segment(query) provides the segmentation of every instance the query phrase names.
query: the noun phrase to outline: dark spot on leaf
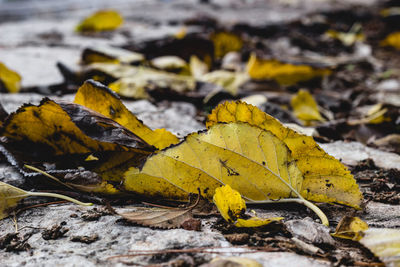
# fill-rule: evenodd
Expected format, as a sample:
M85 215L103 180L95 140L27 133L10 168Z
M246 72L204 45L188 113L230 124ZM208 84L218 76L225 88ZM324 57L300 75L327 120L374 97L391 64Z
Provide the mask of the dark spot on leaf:
M115 116L116 112L112 106L109 107L110 111L110 114L113 118Z
M37 110L33 110L33 116L37 118L40 118L40 115L38 111Z

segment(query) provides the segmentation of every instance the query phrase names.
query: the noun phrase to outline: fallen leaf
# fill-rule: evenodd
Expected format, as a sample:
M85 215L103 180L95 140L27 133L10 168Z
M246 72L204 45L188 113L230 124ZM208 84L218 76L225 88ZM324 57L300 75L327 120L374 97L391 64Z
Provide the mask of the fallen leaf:
M10 211L11 211L17 206L19 201L27 197L32 196L54 197L64 199L75 203L81 205L86 205L84 206L93 205L90 203L84 203L68 197L58 194L43 192L29 192L18 188L3 182L0 182L0 220L5 218L9 216Z
M123 49L114 47L97 46L99 47L95 47L85 48L82 53L81 60L83 64L90 64L98 62L105 63L109 63L120 64L118 63L127 64L136 64L142 62L145 58L142 54Z
M365 40L365 35L361 32L361 24L357 23L353 25L349 31L350 32L340 32L333 30L329 30L325 33L328 37L339 40L340 41L346 46L350 46L357 42L361 42Z
M243 84L249 80L249 75L248 77L247 73L233 72L222 70L217 70L212 72L207 73L200 78L199 80L205 82L211 83L222 87L223 88L232 95L235 96L239 93L239 89Z
M393 47L398 50L400 50L400 32L395 32L390 34L382 41L381 41L380 45L383 46L389 46Z
M9 92L11 93L15 93L19 92L21 85L21 76L16 72L10 69L4 64L0 62L0 92L3 91Z
M374 228L370 228L364 232L364 236L359 242L370 250L385 263L386 266L391 267L396 267L400 266L400 230L396 229L381 228L381 229Z
M378 103L378 104L373 105L367 112L363 118L356 120L349 120L348 123L349 125L370 124L380 124L384 122L391 121L391 120L390 116L387 116L388 110L382 103Z
M243 41L240 36L237 35L233 33L227 32L219 32L211 34L211 39L214 45L214 54L217 59L221 58L226 54L229 52L235 51L239 51L243 46Z
M89 80L84 83L79 89L75 97L74 102L98 112L104 116L111 119L129 130L149 144L153 145L159 149L162 149L171 145L179 142L179 140L175 135L164 129L157 129L153 131L145 125L131 112L126 108L118 96L109 89L101 84L97 82Z
M291 101L291 105L295 116L299 119L303 121L306 126L310 125L312 121L324 121L324 119L321 115L319 111L317 103L309 92L305 90L299 90L297 94L292 97Z
M186 199L189 193L196 193L200 189L208 199L212 199L215 189L224 184L228 184L234 189L238 191L248 200L256 200L275 199L292 196L292 191L285 183L296 188L301 185L302 175L291 158L285 145L269 132L245 123L233 123L229 124L218 124L212 127L206 132L190 134L184 141L177 145L162 151L148 158L141 169L132 168L126 173L125 186L128 190L151 197L159 195L167 198L178 199ZM274 150L274 154L265 152Z
M102 63L95 63L88 66L82 75L89 78L95 77L100 78L99 81L107 81L112 80L110 86L122 96L129 97L134 97L147 91L159 88L160 89L168 89L179 93L183 93L196 90L196 82L194 78L190 76L180 75L146 67L139 66L139 67L123 65Z
M271 132L273 136L287 145L289 156L292 157L304 178L296 181L299 183L297 188L302 196L306 199L318 202L339 203L347 205L352 207L359 208L362 200L362 195L358 186L355 180L348 169L339 161L322 150L312 137L302 135L290 129L283 126L279 121L251 105L239 101L235 102L225 102L214 109L207 119L206 125L208 129L214 125L220 123L245 122ZM253 140L248 135L246 140ZM242 192L242 190L237 191Z
M363 237L363 232L367 230L369 225L358 217L356 217L344 216L340 221L336 228L335 233L332 234L332 236L340 238L349 239L353 240L358 241Z
M176 56L161 56L163 57L158 57L151 60L150 62L152 66L153 67L157 69L162 70L178 73L183 71L184 69L188 70L188 65L185 60L182 59Z
M197 57L197 56L194 55L190 57L190 59L189 66L191 74L195 79L199 79L205 74L209 71L209 69L208 65Z
M318 77L329 75L331 71L327 69L317 69L312 67L308 65L295 65L281 62L277 60L272 59L268 60L259 59L253 54L252 54L247 64L247 71L249 75L252 79L259 80L274 80L280 84L285 86L292 85Z
M152 149L149 145L125 128L113 121L80 105L63 103L57 103L48 99L43 99L39 106L30 105L26 105L20 108L9 116L0 130L0 136L7 137L3 143L14 150L22 151L31 155L38 155L50 157L65 155L80 154L88 154L96 152L109 151L134 151L140 153L149 153Z
M149 208L145 208L139 209L139 207L136 211L118 214L124 218L133 223L145 226L167 229L180 228L184 222L192 218L191 209L171 209Z
M81 32L91 32L110 31L114 30L121 26L123 22L123 18L121 16L117 11L111 10L101 10L91 15L86 18L76 26L76 31Z
M258 227L269 224L274 221L279 221L283 219L282 217L277 217L265 219L260 218L256 217L252 217L248 219L243 218L246 211L246 206L245 202L238 191L232 189L229 185L225 185L216 189L213 198L213 202L214 202L223 218L228 222L233 224L237 227Z
M206 266L209 267L220 267L231 266L250 267L260 267L264 266L257 261L249 258L240 257L236 256L232 256L230 257L219 257L215 258L209 262Z
M270 132L249 124L237 122L239 123L219 124L213 125L206 132L191 134L181 143L159 152L148 158L141 168L132 167L125 174L124 186L126 190L148 197L158 197L185 200L189 193L195 193L198 189L210 200L213 196L216 188L227 184L241 193L247 201L261 201L276 200L290 198L290 201L298 202L310 206L320 217L324 224L328 224L326 217L317 207L301 197L298 191L308 189L302 187L303 177L295 162L292 158L286 145ZM325 186L325 190L329 189Z

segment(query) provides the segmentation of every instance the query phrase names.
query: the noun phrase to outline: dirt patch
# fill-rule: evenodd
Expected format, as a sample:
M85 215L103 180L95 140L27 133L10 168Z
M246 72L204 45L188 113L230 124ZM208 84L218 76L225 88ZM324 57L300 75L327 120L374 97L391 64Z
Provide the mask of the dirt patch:
M377 167L372 159L367 159L362 161L351 170L355 178L358 182L366 200L368 201L372 200L378 202L393 204L400 204L400 170L396 169L386 169Z

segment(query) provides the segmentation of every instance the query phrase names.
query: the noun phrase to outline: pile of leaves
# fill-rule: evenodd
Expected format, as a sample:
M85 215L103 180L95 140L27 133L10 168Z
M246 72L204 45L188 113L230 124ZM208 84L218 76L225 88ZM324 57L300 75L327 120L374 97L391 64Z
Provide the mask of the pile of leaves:
M188 230L199 230L200 222L194 217L204 215L203 207L215 205L227 224L236 228L261 229L272 222L278 224L284 218L260 218L246 213L246 204L279 203L297 202L311 209L322 224L329 225L329 219L315 203L326 203L359 209L363 207L364 196L369 200L399 204L398 170L381 169L370 162L368 167L356 166L350 170L338 160L326 153L316 142L353 141L399 154L400 148L399 82L394 90L388 83L398 80L399 45L398 8L389 3L374 10L337 11L311 15L308 21L297 21L282 25L253 26L238 24L227 27L208 17L185 21L181 30L171 37L138 43L132 42L120 47L89 47L82 51L80 69L70 69L61 63L57 65L64 78L64 83L47 87L46 92L62 94L76 92L73 104L44 98L39 105L26 104L10 115L0 106L0 149L7 161L29 177L47 176L52 185L34 184L35 189L61 188L66 192L84 192L110 199L126 198L163 203L177 201L189 203L185 207L145 209L119 215L132 222L149 227L172 228L181 227ZM126 108L121 99L146 99L154 103L162 101L186 101L195 104L200 118L204 118L205 130L180 137L164 129L151 129ZM373 242L373 238L387 236L391 229L374 230L356 217L345 217L336 228L335 237L360 241L385 262L399 262L385 255L385 249ZM104 31L115 31L122 25L123 19L118 13L109 10L99 12L81 22L75 30L80 34L97 35ZM47 193L29 192L1 183L0 188L0 219L8 216L20 200L30 195L58 197L74 201L66 196ZM0 89L12 93L21 90L21 76L0 62ZM280 54L278 42L285 43L292 49ZM28 90L43 93L43 87Z

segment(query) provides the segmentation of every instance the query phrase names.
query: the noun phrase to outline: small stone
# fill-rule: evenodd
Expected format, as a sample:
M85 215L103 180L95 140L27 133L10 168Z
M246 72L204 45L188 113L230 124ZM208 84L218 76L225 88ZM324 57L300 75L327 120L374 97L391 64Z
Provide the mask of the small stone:
M320 244L329 245L333 246L335 242L329 233L329 228L321 224L316 223L311 220L306 218L301 220L291 220L285 223L288 230L293 236L303 241L315 244Z
M86 236L73 236L71 239L72 242L79 242L89 244L94 242L98 240L99 238L100 237L96 234L92 234L94 235Z
M186 230L199 231L201 231L201 221L197 219L196 219L191 218L186 220L182 223L181 227Z
M58 225L55 225L50 228L43 231L42 234L42 238L46 240L50 240L50 239L54 240L63 237L69 230L69 229L62 226L62 224Z
M236 233L234 234L228 234L223 236L230 242L230 243L238 245L246 244L249 240L250 239L250 235L246 233Z

